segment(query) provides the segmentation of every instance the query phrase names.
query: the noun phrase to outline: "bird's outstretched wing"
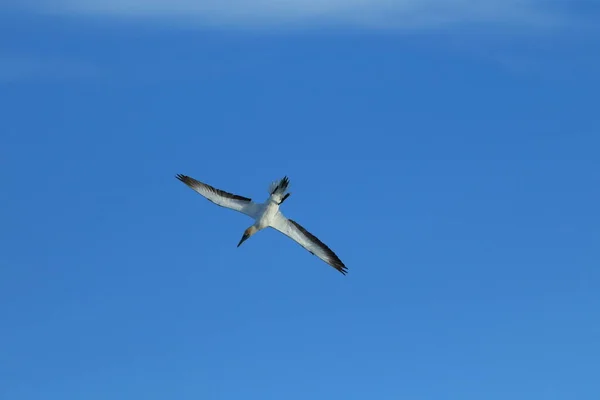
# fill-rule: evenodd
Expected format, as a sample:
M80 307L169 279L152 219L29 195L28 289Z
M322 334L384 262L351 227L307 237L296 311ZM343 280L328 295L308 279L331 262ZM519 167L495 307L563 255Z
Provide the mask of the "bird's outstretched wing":
M232 209L245 214L255 219L260 213L260 204L255 203L249 198L229 193L206 184L199 181L186 175L179 174L175 177L178 179L213 203L226 208Z
M279 211L271 222L270 226L289 237L298 243L312 254L318 257L343 274L347 274L347 268L344 264L333 251L316 237L296 222L283 216Z

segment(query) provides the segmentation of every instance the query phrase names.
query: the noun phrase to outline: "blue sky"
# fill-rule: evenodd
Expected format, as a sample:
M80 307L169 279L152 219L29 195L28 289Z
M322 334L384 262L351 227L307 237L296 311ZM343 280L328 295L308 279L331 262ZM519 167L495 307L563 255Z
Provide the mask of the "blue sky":
M598 111L600 49L597 2L503 1L291 1L287 3L236 1L234 7L217 1L159 0L11 1L0 4L0 179L0 398L9 400L134 399L332 399L590 400L599 398L600 342L600 213L600 117ZM348 266L348 276L342 275L276 231L263 231L235 248L252 219L209 203L173 177L181 172L222 189L263 201L270 181L289 175L292 193L282 210L328 244Z

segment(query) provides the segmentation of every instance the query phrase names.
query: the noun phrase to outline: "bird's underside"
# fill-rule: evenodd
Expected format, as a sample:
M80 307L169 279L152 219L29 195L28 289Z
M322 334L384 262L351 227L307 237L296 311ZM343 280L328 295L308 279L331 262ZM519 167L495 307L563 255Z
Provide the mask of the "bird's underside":
M295 221L287 218L280 212L279 207L290 195L287 191L290 180L286 177L272 183L269 188L269 197L265 203L255 203L251 199L224 191L185 175L179 174L175 177L210 201L222 207L229 208L247 215L256 220L255 224L247 229L238 246L252 235L266 227L270 227L282 233L298 243L312 254L318 257L343 274L347 274L347 267L329 247Z

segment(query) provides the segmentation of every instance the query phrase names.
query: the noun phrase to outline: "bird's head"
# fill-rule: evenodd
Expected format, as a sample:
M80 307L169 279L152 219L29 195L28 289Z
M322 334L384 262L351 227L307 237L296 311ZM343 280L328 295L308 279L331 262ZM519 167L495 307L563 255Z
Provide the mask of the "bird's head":
M257 232L257 228L254 225L245 230L243 235L240 241L237 246L238 247L246 240L250 237Z

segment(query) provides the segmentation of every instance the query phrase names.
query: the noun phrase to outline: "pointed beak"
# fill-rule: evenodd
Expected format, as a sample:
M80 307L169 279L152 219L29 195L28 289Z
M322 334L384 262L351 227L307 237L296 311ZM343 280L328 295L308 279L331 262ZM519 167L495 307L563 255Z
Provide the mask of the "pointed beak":
M238 247L246 240L247 240L250 235L249 235L246 233L244 233L244 234L237 246Z

